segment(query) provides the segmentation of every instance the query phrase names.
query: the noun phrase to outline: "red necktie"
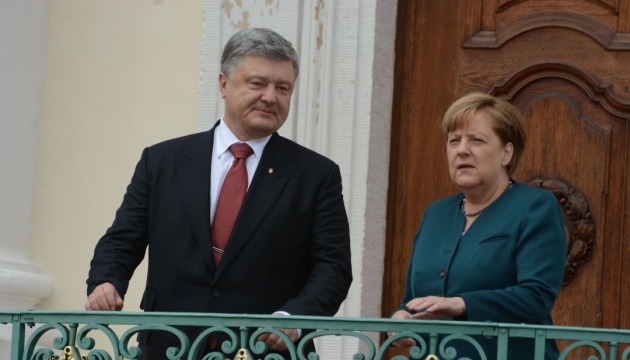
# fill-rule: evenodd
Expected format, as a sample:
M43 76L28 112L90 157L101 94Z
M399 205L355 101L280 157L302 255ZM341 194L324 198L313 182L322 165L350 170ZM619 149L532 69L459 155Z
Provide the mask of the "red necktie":
M246 193L248 185L248 180L246 164L246 159L254 152L246 143L235 143L229 148L234 157L234 160L227 174L222 186L219 194L211 232L213 252L214 256L215 264L218 265L231 233L237 216Z

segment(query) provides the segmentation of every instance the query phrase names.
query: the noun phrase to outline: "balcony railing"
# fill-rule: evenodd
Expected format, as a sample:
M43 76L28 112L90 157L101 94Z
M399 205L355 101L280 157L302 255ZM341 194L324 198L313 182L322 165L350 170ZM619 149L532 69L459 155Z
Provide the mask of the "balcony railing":
M285 335L277 329L282 328L314 329L289 348L290 359L312 360L318 357L305 353L304 345L311 340L324 337L352 337L361 344L357 353L351 357L355 360L385 359L393 341L403 337L413 337L419 345L408 349L406 355L395 355L390 359L455 359L448 343L455 339L468 341L479 349L481 359L487 358L473 336L482 336L497 342L498 359L508 359L508 340L512 338L529 338L534 340L535 359L544 359L545 340L560 340L564 345L559 359L569 359L577 352L586 350L595 355L589 359L629 360L630 354L630 330L528 325L497 323L456 322L452 321L394 320L390 319L220 314L178 313L100 312L15 311L0 311L0 322L12 327L11 360L52 359L68 360L91 359L107 360L136 359L141 355L134 338L137 333L144 330L157 330L169 332L178 337L181 343L179 348L170 348L166 358L173 359L196 359L199 352L204 349L211 334L221 333L230 340L223 345L222 351L235 354L234 359L250 360L259 358L276 360L284 358L259 356L266 350L263 344L255 340L262 333L275 333L289 342ZM205 330L195 339L189 339L176 326L201 326ZM398 334L380 343L378 333L397 332ZM206 355L205 359L224 359L223 353L216 352ZM43 337L54 338L51 346L42 345ZM111 325L125 325L121 331L114 331ZM104 339L104 343L97 343L96 338Z

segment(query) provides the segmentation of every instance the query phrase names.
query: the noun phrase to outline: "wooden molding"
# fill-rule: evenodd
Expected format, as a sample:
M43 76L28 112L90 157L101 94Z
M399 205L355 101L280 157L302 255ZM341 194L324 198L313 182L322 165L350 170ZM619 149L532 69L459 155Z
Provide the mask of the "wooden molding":
M490 92L494 96L500 95L507 99L511 99L523 88L527 85L535 81L546 78L559 78L574 83L579 87L594 101L600 103L602 107L612 114L622 118L630 118L630 102L622 100L612 90L612 86L601 82L596 77L585 70L573 64L562 62L543 62L533 64L515 71L504 81L495 84Z
M630 50L630 33L618 33L613 29L596 19L590 16L574 12L557 10L546 10L532 13L514 19L502 27L494 30L481 30L464 43L463 48L498 48L512 39L526 32L542 28L555 27L571 29L585 34L600 43L605 49L612 50Z
M618 0L586 0L597 5L609 11L614 14L619 14L619 7ZM498 13L506 10L511 7L513 7L526 0L498 0L496 13Z

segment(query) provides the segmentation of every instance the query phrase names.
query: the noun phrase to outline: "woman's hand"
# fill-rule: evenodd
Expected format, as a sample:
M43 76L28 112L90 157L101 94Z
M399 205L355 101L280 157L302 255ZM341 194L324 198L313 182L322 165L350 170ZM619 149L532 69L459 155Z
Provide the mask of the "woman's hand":
M416 345L416 341L411 338L402 338L393 342L392 345L396 347L410 347ZM404 310L400 310L393 314L392 319L411 319L412 315L408 312ZM387 332L388 336L391 337L397 334L396 332Z
M406 304L407 308L415 313L409 316L413 319L444 319L464 315L466 312L466 306L464 300L460 297L450 297L428 296L413 299Z
M412 299L405 305L413 314L408 311L400 310L393 314L392 319L445 319L466 314L466 306L464 300L460 297L449 297L429 296ZM401 347L408 347L416 345L416 341L411 338L403 338L393 342L392 346ZM388 336L391 337L397 334L396 332L388 332Z

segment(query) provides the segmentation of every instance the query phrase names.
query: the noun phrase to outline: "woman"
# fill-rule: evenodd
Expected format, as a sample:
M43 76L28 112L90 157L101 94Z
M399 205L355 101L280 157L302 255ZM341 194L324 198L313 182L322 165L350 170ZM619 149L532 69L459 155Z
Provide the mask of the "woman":
M522 155L526 139L523 116L514 106L503 100L482 93L473 93L458 99L447 111L441 124L447 140L446 148L450 177L461 192L430 204L426 209L414 242L406 282L406 287L402 304L391 318L398 319L445 319L482 322L502 322L552 325L551 311L561 286L565 264L566 250L563 215L555 197L548 191L518 183L510 178L514 172ZM514 338L509 341L509 359L533 359L533 340ZM462 340L447 343L458 351L457 358L464 356L479 360L478 352ZM488 358L496 358L496 339L476 338ZM547 341L546 359L557 359L558 351L554 341ZM394 346L411 346L415 343L411 338L395 341Z

